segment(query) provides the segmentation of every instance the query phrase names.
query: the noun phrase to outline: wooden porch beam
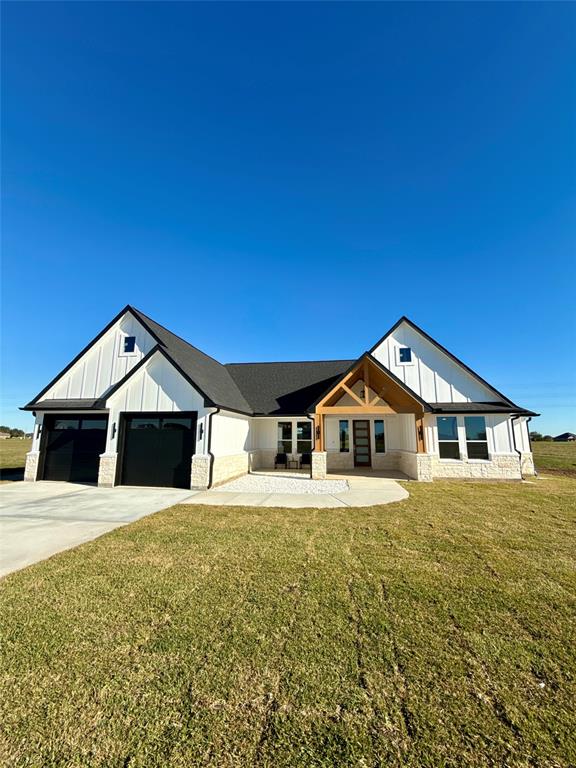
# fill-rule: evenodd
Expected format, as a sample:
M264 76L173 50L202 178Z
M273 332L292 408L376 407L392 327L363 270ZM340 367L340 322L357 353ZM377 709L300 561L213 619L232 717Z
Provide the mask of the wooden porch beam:
M348 414L352 416L359 414L394 414L400 412L393 409L389 406L369 406L371 405L353 406L324 406L316 407L316 413L325 415L334 414Z
M360 406L364 406L364 401L354 393L352 389L351 389L344 383L342 383L341 386L343 390L357 402Z

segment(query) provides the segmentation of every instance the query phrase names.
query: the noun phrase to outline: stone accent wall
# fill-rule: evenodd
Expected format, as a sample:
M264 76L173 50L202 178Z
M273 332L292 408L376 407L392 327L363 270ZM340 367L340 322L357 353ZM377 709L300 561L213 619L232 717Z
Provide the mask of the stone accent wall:
M354 460L352 451L347 452L329 451L327 454L327 471L332 472L342 470L349 470L354 468Z
M436 478L509 480L511 479L520 480L521 478L519 458L517 454L501 454L491 456L491 461L485 462L470 461L466 459L461 461L441 461L437 455L432 455L432 475Z
M533 476L536 474L533 456L532 452L526 452L522 453L521 460L522 472L523 476Z
M327 470L327 452L321 452L313 451L311 454L312 470L311 474L313 480L322 480L326 478Z
M98 478L98 487L113 487L116 483L116 477L117 455L116 453L112 454L104 454L100 455Z
M216 486L240 476L247 474L249 470L249 461L250 457L249 453L245 452L244 453L225 456L215 456L213 465L212 486Z
M40 453L36 451L27 452L26 459L24 475L24 480L29 482L33 482L37 480Z
M400 461L401 455L399 451L388 451L384 453L374 453L372 456L372 468L375 470L400 470Z
M191 467L191 489L202 490L208 489L211 457L206 454L194 454L192 458Z
M404 451L398 451L399 461L398 469L412 479L424 482L431 482L433 479L432 462L433 457L429 454Z

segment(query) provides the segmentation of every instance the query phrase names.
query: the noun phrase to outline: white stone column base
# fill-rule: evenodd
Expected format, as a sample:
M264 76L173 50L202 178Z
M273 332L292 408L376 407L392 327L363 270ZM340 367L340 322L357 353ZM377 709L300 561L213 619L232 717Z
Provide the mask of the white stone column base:
M34 482L39 478L37 478L39 463L40 454L39 451L31 451L26 454L26 459L24 475L24 480L30 482Z
M106 487L110 488L115 486L116 482L116 477L117 455L116 453L112 454L104 454L100 455L98 479L98 487Z
M526 452L522 453L521 460L521 471L523 476L533 476L536 474L533 456L532 452Z
M327 452L321 452L313 451L311 455L311 475L313 480L322 480L326 478L327 470Z
M210 473L210 467L211 459L210 455L204 454L194 454L192 458L191 467L191 489L198 490L205 490L209 487Z

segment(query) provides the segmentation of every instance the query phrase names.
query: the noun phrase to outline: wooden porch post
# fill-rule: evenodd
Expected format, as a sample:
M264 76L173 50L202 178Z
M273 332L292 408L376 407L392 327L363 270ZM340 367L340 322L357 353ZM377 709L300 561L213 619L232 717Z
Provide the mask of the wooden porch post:
M314 425L315 433L314 437L315 441L315 451L324 451L324 414L314 414Z
M425 447L424 430L423 418L421 414L420 416L416 416L416 433L417 453L425 453L426 451Z

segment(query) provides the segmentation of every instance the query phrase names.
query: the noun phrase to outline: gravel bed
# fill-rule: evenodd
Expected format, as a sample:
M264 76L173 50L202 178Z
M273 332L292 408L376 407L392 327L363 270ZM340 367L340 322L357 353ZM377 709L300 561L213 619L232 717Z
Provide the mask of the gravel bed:
M217 487L217 491L234 492L267 493L302 494L330 494L341 493L349 490L349 486L346 480L313 480L308 477L293 475L280 477L276 475L254 474L249 474Z

